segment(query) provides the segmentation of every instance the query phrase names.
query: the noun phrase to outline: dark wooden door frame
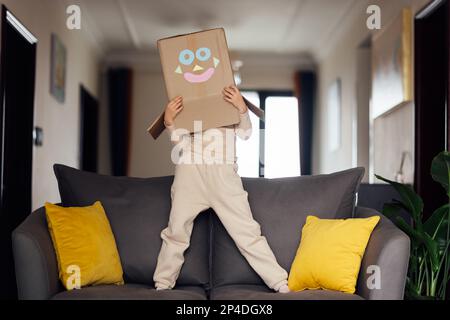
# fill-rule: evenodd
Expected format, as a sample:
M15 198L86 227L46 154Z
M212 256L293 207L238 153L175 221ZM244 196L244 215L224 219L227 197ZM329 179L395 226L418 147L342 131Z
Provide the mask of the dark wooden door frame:
M98 168L98 138L99 130L98 132L99 120L99 104L97 99L82 85L80 85L80 159L80 168L86 171L97 172ZM95 155L91 154L95 151ZM90 109L95 107L95 110Z
M433 181L430 175L430 168L432 159L439 152L449 148L450 138L449 125L450 121L449 102L450 83L449 79L450 69L449 61L450 57L449 42L450 29L448 19L450 15L450 0L432 1L417 14L414 21L415 25L415 49L415 158L414 187L424 200L424 217L426 218L438 207L446 202L446 197L440 185Z
M2 25L0 25L0 91L0 149L0 164L4 163L3 162L4 151L3 148L3 143L1 143L4 139L4 128L3 124L4 118L4 105L3 107L4 100L5 88L6 72L6 68L2 68L1 66L5 66L7 64L5 51L3 49L6 39L6 28ZM21 22L14 17L5 5L1 5L0 11L1 16L0 23L8 23L7 20L12 18L15 21L12 25L19 31L20 28L22 28L21 33L25 31L30 34L23 37L27 40L34 46L34 55L36 55L37 39L27 30ZM2 203L3 191L3 182L4 169L2 164L0 167L0 204ZM33 37L35 39L30 39L29 37Z
M0 26L1 30L0 51L0 178L0 249L2 265L0 269L3 276L2 283L0 287L0 299L15 299L17 295L12 248L11 233L31 211L32 205L32 157L34 114L34 99L36 64L36 47L37 40L27 29L6 7L2 4Z

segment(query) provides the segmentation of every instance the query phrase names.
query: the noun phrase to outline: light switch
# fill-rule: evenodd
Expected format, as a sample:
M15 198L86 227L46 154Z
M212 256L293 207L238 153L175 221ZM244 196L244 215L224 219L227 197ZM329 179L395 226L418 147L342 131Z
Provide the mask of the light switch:
M43 145L43 129L40 127L35 127L33 131L33 142L35 146L39 146L38 147Z

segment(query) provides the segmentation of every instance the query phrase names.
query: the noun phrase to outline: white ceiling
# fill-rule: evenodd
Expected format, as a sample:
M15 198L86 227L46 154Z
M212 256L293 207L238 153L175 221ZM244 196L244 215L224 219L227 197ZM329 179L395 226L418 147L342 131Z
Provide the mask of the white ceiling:
M331 40L358 0L79 0L69 2L81 5L83 21L87 21L86 28L106 52L112 52L136 50L148 51L155 50L156 39L213 27L225 27L228 43L231 50L291 54L296 53L316 55L324 44Z

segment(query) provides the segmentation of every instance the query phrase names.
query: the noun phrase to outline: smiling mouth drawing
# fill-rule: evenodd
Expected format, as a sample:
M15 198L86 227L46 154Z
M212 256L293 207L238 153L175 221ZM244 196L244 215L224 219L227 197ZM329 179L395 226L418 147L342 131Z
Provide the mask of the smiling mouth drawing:
M191 83L200 83L209 80L214 73L215 69L211 67L207 69L207 70L200 74L194 74L189 72L185 72L183 75L185 80Z

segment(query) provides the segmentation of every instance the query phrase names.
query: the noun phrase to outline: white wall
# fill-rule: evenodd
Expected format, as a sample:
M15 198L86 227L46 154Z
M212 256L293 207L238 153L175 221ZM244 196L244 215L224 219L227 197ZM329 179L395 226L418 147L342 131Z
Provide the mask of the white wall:
M242 81L240 88L245 89L290 90L294 90L294 72L302 70L315 70L314 59L308 55L288 54L263 53L253 52L245 52L238 55L239 59L245 62L240 72L242 76Z
M134 176L149 177L169 175L173 174L173 165L170 158L171 144L166 130L156 141L146 131L151 122L162 112L167 101L162 75L163 74L139 70L134 70L133 82L132 107L131 136L129 175Z
M67 29L65 23L66 19L65 8L59 0L44 0L40 1L32 0L5 0L1 1L33 34L38 40L37 48L35 100L35 125L43 128L44 136L43 147L34 147L33 158L33 194L32 205L34 209L43 205L45 201L56 202L60 201L56 181L52 167L54 163L60 163L75 167L79 166L79 85L82 84L96 97L98 92L98 67L99 55L97 48L84 31L71 31ZM65 45L67 50L66 99L64 104L58 103L50 94L50 40L52 32L56 33Z
M352 134L353 142L352 146L357 149L353 151L352 164L362 167L369 168L370 164L370 107L372 75L371 74L371 48L363 46L358 49L357 55L356 96L356 115L353 119L357 121L353 123L353 127ZM369 173L367 169L363 178L363 182L369 182Z
M165 131L156 142L146 131L147 127L164 109L167 99L158 55L152 52L129 52L109 55L105 61L105 66L128 66L133 69L132 120L129 175L141 177L163 176L173 174L174 166L170 160L171 144ZM310 70L314 68L312 61L309 57L294 55L283 55L259 53L240 53L238 58L244 61L244 65L241 71L243 82L240 88L251 89L261 89L292 90L294 85L293 77L295 70Z
M403 6L411 6L414 13L424 6L430 0L374 0L372 1L358 1L354 8L353 14L340 24L331 42L324 45L323 53L319 60L318 67L319 88L318 93L318 104L315 115L315 120L313 150L313 173L323 173L341 170L351 167L357 164L354 160L357 153L354 146L354 136L358 131L353 129L357 118L357 108L362 107L357 104L357 87L358 71L357 67L358 57L358 48L371 34L366 25L367 14L366 9L369 4L376 4L381 7L382 25L386 24L399 14ZM342 79L342 147L333 153L328 150L326 141L327 133L326 102L327 92L330 85L337 78ZM397 117L393 115L387 117L395 117L395 121L387 120L385 124L378 123L378 127L392 132L396 131L389 126L405 127L406 133L402 137L407 140L401 142L401 148L413 153L413 132L408 130L412 128L413 118L413 111L396 110L402 113L402 117ZM377 147L382 148L384 144L396 143L396 136L376 144ZM402 108L412 108L410 103ZM390 149L399 150L395 147ZM379 122L384 122L381 118Z

